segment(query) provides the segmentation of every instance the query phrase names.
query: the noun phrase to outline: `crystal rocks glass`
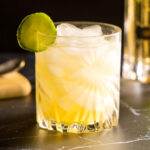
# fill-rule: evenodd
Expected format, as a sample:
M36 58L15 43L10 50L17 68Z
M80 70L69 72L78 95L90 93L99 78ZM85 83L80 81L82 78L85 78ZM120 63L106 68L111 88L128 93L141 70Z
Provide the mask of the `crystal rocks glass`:
M62 24L62 22L55 23L58 34L54 43L48 47L46 51L36 53L36 99L37 117L37 121L40 127L50 130L56 130L61 132L78 133L82 133L102 131L118 124L119 113L120 79L120 69L121 47L121 31L119 27L112 25L103 23L91 22L66 22Z

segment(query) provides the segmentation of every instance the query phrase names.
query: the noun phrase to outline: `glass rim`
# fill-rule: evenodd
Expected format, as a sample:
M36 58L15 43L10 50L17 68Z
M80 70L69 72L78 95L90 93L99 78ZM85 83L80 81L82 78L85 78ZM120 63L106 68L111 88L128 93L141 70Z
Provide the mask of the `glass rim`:
M98 25L102 26L101 25L113 28L117 31L113 33L112 33L99 36L100 35L92 36L57 36L57 35L55 36L51 35L51 37L66 38L92 38L105 37L109 37L118 36L116 35L121 34L122 31L121 28L115 25L107 23L100 22L90 21L57 21L59 22L54 22L55 26L56 25L63 23L69 23L75 25Z

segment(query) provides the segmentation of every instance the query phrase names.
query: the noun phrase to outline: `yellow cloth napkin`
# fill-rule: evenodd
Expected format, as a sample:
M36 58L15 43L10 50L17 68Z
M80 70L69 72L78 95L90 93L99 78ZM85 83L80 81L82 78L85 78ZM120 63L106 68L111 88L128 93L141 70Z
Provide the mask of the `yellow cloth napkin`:
M10 72L0 76L0 99L11 98L26 96L30 94L31 90L31 85L28 79L21 74L15 71L14 72Z

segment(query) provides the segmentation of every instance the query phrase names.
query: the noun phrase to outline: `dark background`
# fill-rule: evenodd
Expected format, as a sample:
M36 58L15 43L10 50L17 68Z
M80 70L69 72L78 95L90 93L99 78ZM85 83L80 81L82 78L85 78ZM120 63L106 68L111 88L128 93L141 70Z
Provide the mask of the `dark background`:
M91 0L80 0L80 2L78 2L74 0L67 1L63 0L57 1L59 0L0 0L0 52L24 52L19 47L17 43L16 36L16 31L19 24L22 19L22 18L31 13L37 12L41 11L47 13L53 20L54 21L93 21L104 22L114 24L120 26L122 29L123 25L123 17L124 5L123 7L124 1L122 0L114 0L116 1L108 0L101 0L97 1Z

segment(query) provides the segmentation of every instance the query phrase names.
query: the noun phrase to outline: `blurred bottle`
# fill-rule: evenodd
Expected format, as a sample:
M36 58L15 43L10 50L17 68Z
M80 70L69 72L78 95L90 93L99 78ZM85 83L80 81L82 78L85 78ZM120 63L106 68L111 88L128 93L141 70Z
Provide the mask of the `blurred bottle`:
M123 70L122 77L126 79L137 80L143 83L150 83L150 0L125 0L125 17L124 26L125 32L124 30L125 35L124 40L124 55Z

